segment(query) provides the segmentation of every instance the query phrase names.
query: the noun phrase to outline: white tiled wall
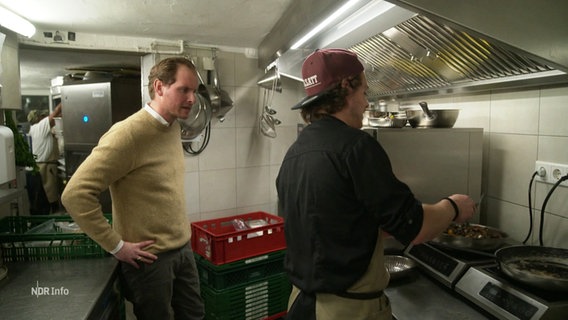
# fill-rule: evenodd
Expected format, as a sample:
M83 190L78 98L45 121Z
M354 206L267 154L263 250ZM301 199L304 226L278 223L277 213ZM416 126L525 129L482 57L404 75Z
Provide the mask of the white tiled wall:
M513 238L520 241L524 240L529 230L529 205L528 196L529 184L537 160L568 164L568 87L562 87L468 95L439 98L433 97L422 98L428 101L431 108L457 108L461 110L455 127L484 127L483 188L487 194L481 215L481 222L498 228L508 233ZM543 238L545 246L568 248L568 187L558 187L551 196L545 209ZM526 244L538 245L538 232L543 201L553 186L534 181L531 194L533 221L532 235Z
M282 159L287 149L296 137L296 127L300 118L297 112L289 110L303 95L300 82L282 77L282 93L275 92L271 107L278 112L275 117L283 122L276 127L277 137L273 139L261 134L258 127L263 105L264 89L258 86L257 82L264 74L264 70L257 66L258 60L247 58L244 54L227 52L217 52L217 66L221 88L229 93L234 102L234 106L227 114L224 122L213 119L210 142L205 150L197 156L186 155L186 186L188 217L193 221L211 219L255 211L262 211L277 214L277 197L275 187L275 179ZM192 56L210 56L212 52L205 50L193 50ZM199 69L199 59L194 59Z

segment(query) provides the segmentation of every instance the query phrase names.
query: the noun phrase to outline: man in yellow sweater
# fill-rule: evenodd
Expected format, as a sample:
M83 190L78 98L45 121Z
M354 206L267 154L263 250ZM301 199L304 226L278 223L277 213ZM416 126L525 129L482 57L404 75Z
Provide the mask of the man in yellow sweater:
M186 215L184 188L184 159L179 126L177 118L185 119L196 100L198 82L195 67L188 59L177 57L162 60L153 67L149 76L149 92L151 101L140 110L124 120L115 124L101 138L98 144L77 170L69 181L62 195L63 205L83 231L120 261L121 278L126 298L132 302L137 319L203 319L204 307L200 294L197 270L190 244L190 225ZM104 218L98 196L109 187L112 200L112 228Z

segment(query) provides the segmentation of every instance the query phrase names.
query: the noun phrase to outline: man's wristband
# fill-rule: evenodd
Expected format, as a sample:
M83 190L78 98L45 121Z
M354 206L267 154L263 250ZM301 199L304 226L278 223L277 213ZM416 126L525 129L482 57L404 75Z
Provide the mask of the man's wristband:
M459 214L459 209L455 201L448 197L443 198L443 200L448 200L454 209L455 214L453 220L451 221L454 221L458 218Z

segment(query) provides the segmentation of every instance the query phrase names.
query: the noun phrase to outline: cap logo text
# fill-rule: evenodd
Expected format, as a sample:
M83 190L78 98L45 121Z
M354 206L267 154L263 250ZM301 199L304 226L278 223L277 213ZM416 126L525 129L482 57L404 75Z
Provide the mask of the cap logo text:
M308 77L303 80L304 84L304 88L308 88L316 85L319 84L317 77L317 75L315 75Z

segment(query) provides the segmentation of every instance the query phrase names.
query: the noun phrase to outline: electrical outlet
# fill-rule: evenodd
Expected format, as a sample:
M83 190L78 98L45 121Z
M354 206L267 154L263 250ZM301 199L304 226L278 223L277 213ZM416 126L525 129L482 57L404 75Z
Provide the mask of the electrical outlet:
M555 183L563 177L567 175L568 175L568 165L562 164L552 164L551 167L551 175L550 177L552 181L552 183ZM568 187L568 180L566 180L562 182L561 186L565 186Z
M550 163L541 161L536 161L535 168L536 173L537 171L537 175L535 176L535 180L538 181L546 183L548 182L551 170Z
M550 184L554 184L560 180L564 176L568 175L568 164L563 164L555 163L540 161L536 161L535 167L535 171L538 173L534 180ZM568 180L563 182L560 186L568 187Z

